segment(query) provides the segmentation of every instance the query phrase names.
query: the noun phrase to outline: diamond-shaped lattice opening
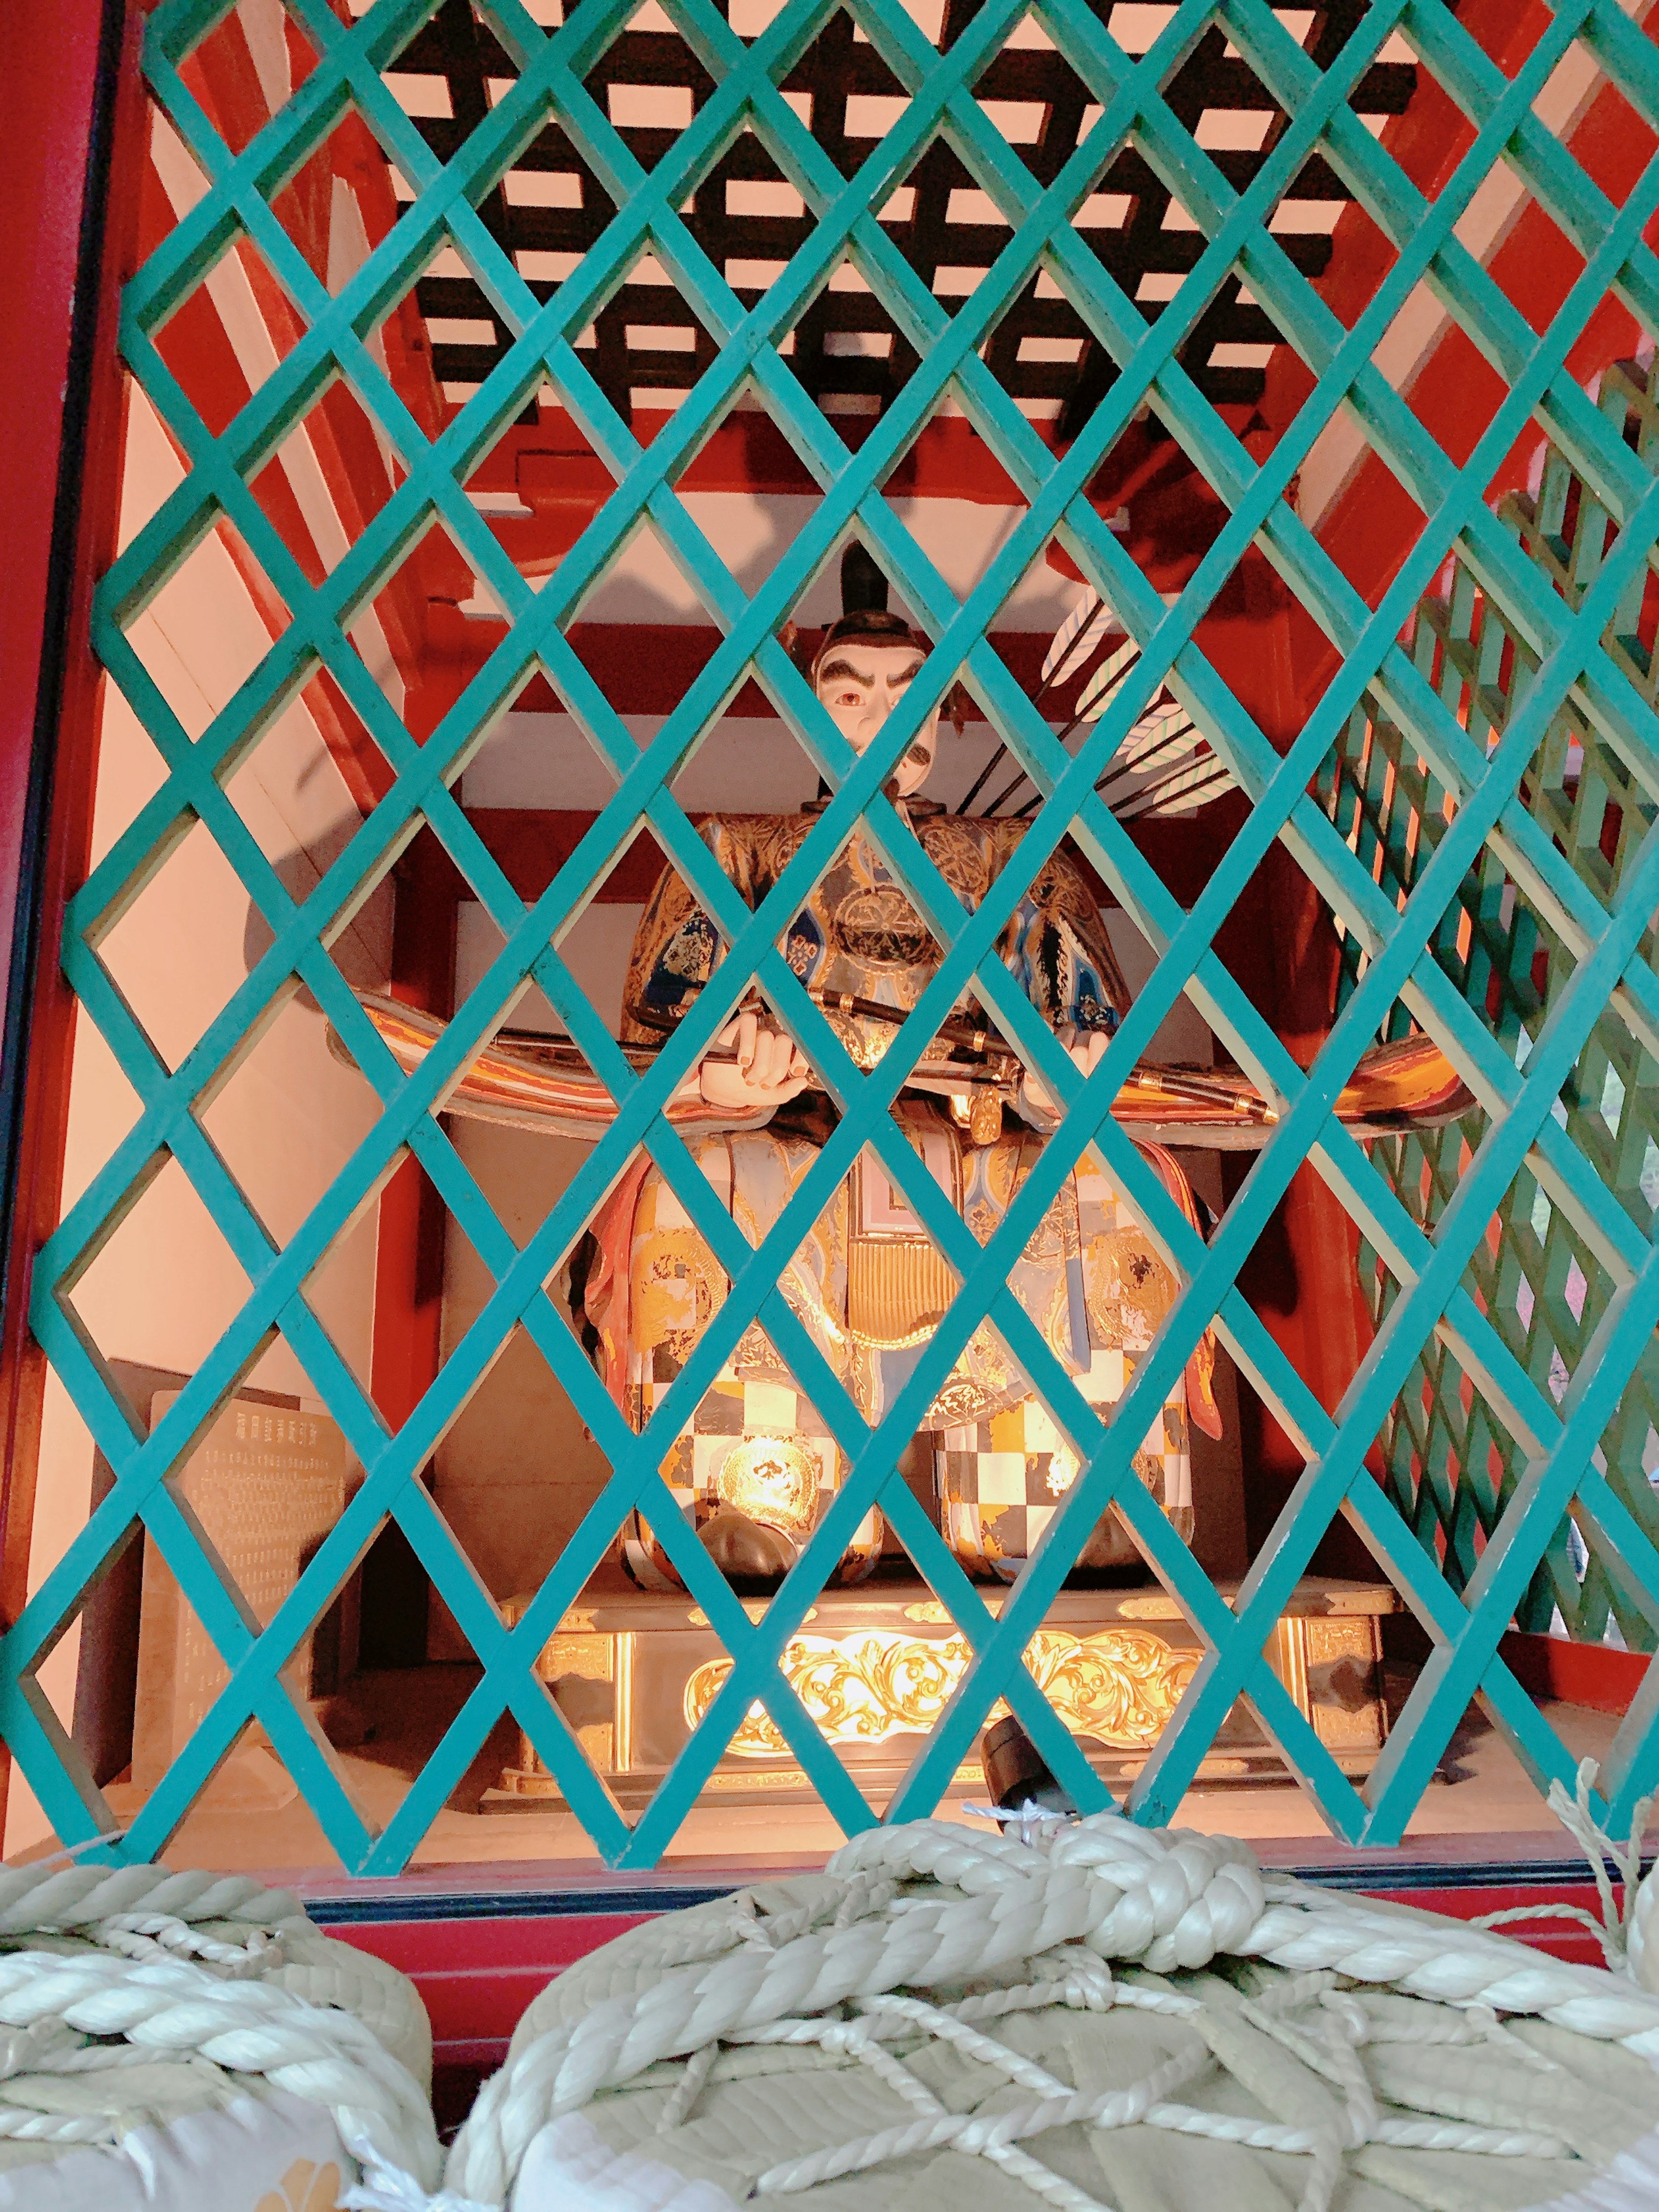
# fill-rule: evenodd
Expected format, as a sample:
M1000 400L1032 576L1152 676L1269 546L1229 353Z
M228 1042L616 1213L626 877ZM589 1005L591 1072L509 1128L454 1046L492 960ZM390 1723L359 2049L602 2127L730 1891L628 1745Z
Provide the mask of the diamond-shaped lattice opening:
M358 108L348 102L325 136L315 142L307 159L280 189L268 195L270 210L315 282L331 294L339 295L392 227L399 212L393 168L380 142ZM293 289L301 282L299 270L286 273L284 282Z
M1049 184L1101 113L1070 61L1056 47L1033 12L1023 16L972 88L974 100L995 133L1013 149L1042 185Z
M416 285L414 297L440 392L446 403L459 404L472 397L507 348L512 335L459 252L451 243L438 247Z
M672 789L676 799L698 825L709 815L728 810L733 791L744 794L745 810L795 815L814 800L822 780L811 758L793 738L787 722L777 716L758 684L750 679L744 683L676 776ZM794 658L804 676L807 673L815 633L796 644Z
M533 978L520 986L485 1036L511 1054L538 1055L550 1109L557 1081L577 1072L597 1084L569 1043L567 1018L556 1000L592 1013L615 1035L622 1018L629 941L638 913L659 868L653 840L641 831L628 837L580 913L556 927L556 952L549 973L551 998ZM551 810L526 807L507 811L482 810L476 818L500 866L526 901L542 896L586 826ZM506 939L483 904L464 894L458 913L457 981L459 1003L498 957ZM554 750L568 768L579 767L574 744L565 745L561 731L545 727L556 718L535 715L523 736L509 732L501 743ZM524 969L547 946L544 934L521 946L515 958ZM536 1087L535 1070L526 1067L524 1076Z
M745 123L698 188L693 230L746 307L770 285L805 239L810 225L801 193L786 179L767 142Z
M1015 1583L1079 1479L1084 1459L1040 1392L1031 1388L996 1330L982 1323L933 1410L941 1530L956 1559L976 1581ZM1140 1483L1169 1516L1175 1534L1185 1539L1192 1529L1190 1462L1184 1410L1175 1402L1158 1409L1141 1437L1132 1441L1112 1426L1100 1449L1121 1469L1120 1486ZM1073 1522L1053 1540L1063 1547L1069 1588L1096 1588L1139 1584L1148 1578L1148 1566L1127 1515L1109 1505L1092 1523ZM1103 1418L1133 1376L1133 1357L1117 1349L1104 1352L1086 1342L1087 1328L1074 1316L1079 1385L1097 1400ZM988 1401L977 1419L951 1419L975 1394ZM1013 1273L1039 1266L1029 1247ZM957 1402L964 1377L970 1388Z
M433 1463L433 1498L471 1569L496 1601L527 1601L562 1556L610 1473L603 1452L587 1435L572 1398L526 1326L517 1323L440 1443ZM562 1195L571 1169L556 1142L476 1127L466 1130L458 1147L510 1229L528 1235ZM446 1349L459 1342L495 1285L469 1246L453 1240L446 1246ZM556 1288L539 1304L540 1326L554 1328L573 1373L584 1358ZM435 1610L428 1647L434 1657L454 1657L438 1626ZM533 1212L535 1194L546 1200L540 1213ZM534 1195L520 1194L529 1177Z
M239 155L312 74L319 59L313 44L279 0L250 0L227 11L194 45L182 64L181 76L234 155Z
M817 1527L846 1473L846 1463L833 1437L760 1324L752 1322L677 1436L667 1437L659 1470L677 1504L720 1572L741 1594L758 1596L775 1590ZM646 1195L654 1200L650 1224L636 1227L635 1275L647 1290L647 1326L635 1343L641 1379L632 1386L634 1417L643 1421L661 1403L702 1334L703 1314L723 1304L726 1278L672 1192L660 1185ZM635 1516L623 1534L629 1569L649 1585L652 1575L678 1583L679 1571L646 1515ZM878 1512L864 1515L830 1573L832 1582L864 1580L880 1555L883 1524Z
M143 1315L157 1316L151 1285L159 1253L188 1256L191 1284L187 1315L180 1317L194 1357L204 1357L240 1313L250 1292L249 1279L227 1239L175 1158L168 1153L91 1261L61 1296L106 1362L143 1360L147 1346L137 1340ZM116 1388L121 1388L119 1373L111 1368Z
M196 1111L198 1121L274 1242L284 1245L296 1233L374 1121L374 1098L353 1066L341 1062L314 1000L303 990L283 1001L273 1019L256 1029L251 1047L238 1056ZM278 1150L269 1140L272 1126L282 1126L287 1140Z
M651 169L666 155L692 121L698 106L712 94L714 85L663 8L645 0L585 76L585 87L643 168Z
M337 382L289 433L250 483L264 517L313 586L330 574L368 528L407 472L385 429L347 385ZM387 365L386 349L371 338L369 350L383 368ZM435 425L435 410L428 409L425 419Z
M634 264L627 277L596 315L584 362L607 397L642 443L648 443L714 358L714 341L657 254L646 252ZM583 332L575 342L580 347L590 333Z
M288 626L291 614L240 532L222 516L168 575L142 610L125 623L126 640L186 735L194 740L229 703Z
M405 551L353 617L347 635L348 645L397 714L411 720L410 694L422 647L447 635L457 642L465 635L466 610L475 607L500 620L501 605L470 555L458 541L457 527L434 509L417 525ZM424 737L417 724L414 733Z
M536 589L551 574L615 489L615 481L577 421L549 383L526 410L502 426L479 456L465 480L464 494L520 574ZM462 607L480 640L490 634L480 626L502 618L493 595L479 594ZM535 680L535 702L545 708L544 682ZM533 705L528 691L516 702L522 712Z
M833 271L816 298L805 307L795 325L787 354L793 372L851 447L859 444L868 421L878 416L914 374L920 358L898 321L849 257Z
M93 935L96 953L148 1041L169 1068L177 1067L246 977L250 903L246 890L207 825L195 820L110 925Z
M319 671L239 763L223 787L241 822L296 905L302 902L339 857L377 800L390 789L393 778L390 764L332 672ZM334 945L335 959L353 982L374 988L386 973L391 893L385 877L392 863L368 868L369 889ZM264 955L273 938L270 921L251 908L245 946L249 966ZM360 626L370 647L377 642L372 621Z
M1150 683L1139 672L1140 650L1111 604L1080 579L1079 563L1056 542L1036 560L1005 606L1005 628L992 633L997 651L1066 754L1090 753L1092 787L1112 813L1134 830L1140 848L1162 862L1165 830L1235 791L1225 763L1170 684ZM1127 434L1091 487L1091 502L1149 574L1191 560L1184 540L1193 527L1218 529L1225 514L1188 465L1162 466L1179 448ZM1042 802L1022 748L976 729L969 710L969 740L974 757L971 775L956 775L955 811L1017 822L1031 820ZM1229 586L1215 610L1224 616L1243 593ZM1109 714L1114 731L1127 712L1130 725L1114 737L1099 726ZM1171 885L1188 904L1197 883Z
M1061 745L1073 754L1089 741L1091 731L1133 678L1139 650L1109 605L1091 586L1062 586L1057 570L1042 562L1036 571L1040 580L1065 592L1063 611L1053 630L1011 632L1000 641L1001 652ZM1036 811L1040 794L1018 749L1001 742L979 763L979 771L956 805L965 814L1025 819ZM1112 763L1103 763L1102 787L1113 785L1121 773L1115 762L1127 750L1121 746Z
M261 1361L262 1372L299 1389L240 1391L222 1406L184 1461L167 1478L167 1487L220 1571L225 1585L262 1626L270 1621L355 1493L362 1474L339 1427L325 1413L285 1340L279 1340ZM282 1670L282 1678L301 1698L331 1692L338 1686L340 1622L320 1626L341 1594L337 1590L319 1605L313 1626ZM282 1492L282 1510L267 1526L250 1525L245 1492L264 1474ZM206 1653L178 1670L190 1676L202 1711L228 1678L216 1658ZM156 1392L151 1399L151 1424L159 1424L174 1402L173 1394ZM165 1585L173 1578L159 1557L153 1570Z
M1027 418L1044 427L1043 435L1054 436L1072 395L1083 389L1103 390L1115 374L1109 356L1063 288L1045 266L1028 276L993 325L979 350L993 377ZM934 288L954 309L969 306L983 276L977 266L943 267L935 273Z

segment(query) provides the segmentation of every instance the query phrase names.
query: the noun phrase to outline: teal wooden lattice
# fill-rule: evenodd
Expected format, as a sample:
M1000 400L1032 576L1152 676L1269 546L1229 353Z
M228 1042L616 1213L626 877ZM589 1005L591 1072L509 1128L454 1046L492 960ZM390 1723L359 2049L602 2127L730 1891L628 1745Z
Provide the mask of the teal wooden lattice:
M988 0L945 54L890 0L850 0L909 104L853 179L844 179L776 88L836 1L792 0L750 43L706 0L664 1L715 88L648 173L583 88L635 0L588 0L545 32L515 0L478 0L518 74L446 163L438 162L381 81L435 0L386 0L343 22L323 0L288 0L318 63L279 113L240 149L219 137L179 72L225 0L167 0L150 16L145 68L208 186L126 290L121 344L189 471L102 580L95 642L166 766L72 906L63 957L87 1018L98 1025L142 1109L129 1134L73 1204L40 1259L33 1317L42 1346L117 1476L4 1641L4 1733L61 1837L89 1840L111 1824L33 1673L136 1516L142 1518L230 1670L228 1683L116 1847L155 1856L250 1717L258 1719L343 1862L366 1874L405 1863L503 1707L512 1709L606 1859L649 1864L677 1829L752 1699L851 1830L877 1817L786 1686L778 1661L849 1534L875 1498L974 1647L964 1682L886 1812L926 1814L970 1752L987 1710L1006 1693L1057 1773L1088 1807L1103 1790L1019 1662L1070 1559L1109 1501L1132 1524L1206 1652L1174 1721L1135 1784L1129 1809L1148 1821L1172 1813L1222 1718L1249 1698L1327 1820L1346 1838L1401 1834L1471 1696L1488 1708L1540 1787L1571 1762L1497 1653L1542 1571L1573 1601L1559 1536L1571 1504L1604 1564L1618 1559L1621 1619L1659 1622L1659 1559L1623 1444L1606 1444L1659 1316L1659 1267L1645 1214L1556 1110L1565 1085L1599 1053L1644 1096L1637 1057L1659 1041L1659 986L1646 957L1659 853L1644 807L1659 789L1659 744L1627 614L1659 539L1659 493L1645 460L1563 366L1591 310L1612 290L1659 330L1659 267L1641 241L1659 202L1659 164L1611 204L1537 120L1531 106L1576 40L1651 125L1659 124L1659 65L1613 0L1566 0L1512 80L1485 57L1441 0L1385 0L1321 70L1261 0L1183 0L1143 58L1115 41L1083 0L1045 0L1033 11L1102 112L1045 188L972 96L1027 0ZM628 1510L644 1507L735 1664L655 1800L630 1829L532 1670ZM390 1515L404 1532L484 1668L480 1682L394 1816L378 1833L277 1676ZM757 1319L837 1436L851 1479L778 1597L752 1624L672 1508L656 1471L743 1328ZM508 1334L521 1322L601 1443L611 1479L521 1621L505 1626L416 1478ZM363 1485L270 1625L260 1633L208 1559L167 1481L274 1333L282 1333L344 1430ZM1027 1571L994 1620L892 1473L957 1349L988 1316L1085 1462ZM650 1430L635 1437L583 1359L542 1285L638 1146L672 1179L732 1289ZM860 1148L872 1142L962 1279L913 1381L869 1431L776 1287L785 1260ZM306 1301L305 1290L396 1164L412 1152L496 1283L434 1383L391 1434ZM1083 1146L1095 1141L1188 1286L1114 1417L1103 1427L1007 1290L1008 1273ZM619 1102L617 1123L537 1233L520 1249L505 1233L434 1115L449 1085L532 975ZM69 1301L76 1283L149 1180L176 1161L252 1285L240 1310L149 1436L138 1432ZM1134 1445L1211 1320L1304 1455L1307 1469L1231 1612L1130 1468ZM1363 1795L1344 1776L1262 1658L1269 1629L1326 1526L1345 1506L1434 1640L1403 1718ZM750 1251L660 1115L661 1104L753 978L827 1079L843 1118L778 1224ZM280 1245L263 1227L193 1112L298 984L315 994L382 1102L377 1122L317 1205ZM1001 1228L982 1251L894 1130L888 1106L938 1019L969 981L1069 1114ZM343 984L327 947L423 823L431 824L505 945L441 1046L404 1079ZM636 1077L574 985L558 951L563 934L641 823L647 823L728 939L729 957L647 1074ZM775 949L786 922L856 823L864 819L946 951L915 1018L874 1073L854 1066ZM96 950L192 822L206 824L271 933L270 948L176 1068L167 1068L115 989ZM1171 1004L1184 992L1283 1114L1207 1249L1106 1114ZM1062 834L1074 836L1162 957L1086 1086L1022 997L993 946L1005 917ZM1357 1222L1390 1285L1376 1340L1334 1418L1308 1391L1235 1286L1240 1267L1298 1164L1310 1157ZM296 899L227 800L223 784L305 680L327 670L393 771L396 781L313 891ZM544 670L618 780L614 797L544 895L526 906L469 827L452 788L494 721ZM880 794L920 718L959 674L1046 799L1018 856L970 918ZM750 914L692 832L669 787L739 685L752 675L833 787L834 799L760 912ZM235 526L292 618L230 704L191 741L169 711L123 630L221 515ZM438 518L511 620L506 637L423 744L416 744L343 634L417 538ZM853 532L862 537L933 639L903 708L856 760L775 640L811 580ZM1166 678L1250 796L1252 809L1191 912L1181 909L1094 794L1103 765ZM658 736L642 750L586 675L563 633L584 596L641 526L668 548L723 641ZM1328 1043L1304 1073L1214 956L1212 941L1257 861L1282 838L1363 954ZM1112 708L1070 758L986 641L1000 605L1055 533L1120 613L1144 653ZM408 474L322 584L301 572L247 487L290 428L342 377L382 428ZM517 574L460 486L544 380L615 477L615 491L540 592ZM1429 1210L1332 1118L1333 1101L1362 1049L1404 1012L1442 1042L1480 1098L1468 1157ZM1194 643L1193 629L1247 548L1257 545L1340 649L1342 665L1286 757L1253 725ZM708 431L745 390L757 395L821 487L823 498L762 587L746 599L675 492ZM966 410L1028 506L981 584L959 605L884 498L881 486L942 397ZM252 241L307 327L267 380L216 435L168 371L156 335L236 235ZM1452 1360L1499 1430L1507 1471L1484 1547L1449 1510L1457 1572L1443 1574L1400 1474L1378 1486L1364 1457L1421 1383ZM1179 602L1166 609L1083 495L1121 432L1149 403L1229 512ZM428 443L368 341L439 250L453 244L514 341L456 420ZM919 355L920 367L854 454L793 377L775 346L848 255ZM648 250L668 272L715 348L712 366L642 449L572 343ZM1428 518L1375 610L1366 605L1285 496L1320 428L1345 410ZM349 103L415 189L393 232L331 296L270 210ZM1061 288L1121 372L1062 458L1006 398L980 349L1038 265ZM1314 374L1312 392L1259 466L1176 353L1218 285L1236 270ZM617 212L575 271L544 304L476 211L550 112ZM817 220L782 275L745 310L677 210L737 131L757 132ZM1311 787L1368 702L1456 802L1406 878L1376 872ZM1151 325L1079 241L1068 220L1129 137L1190 212L1202 252L1172 304ZM941 132L1012 230L990 274L953 314L913 274L873 213ZM1371 362L1379 337L1420 283L1470 335L1505 395L1473 452L1455 467ZM1549 1267L1536 1279L1534 1321L1554 1338L1568 1378L1560 1395L1471 1266L1493 1216L1534 1186L1599 1267L1595 1293L1570 1333ZM1342 177L1383 232L1392 264L1350 328L1291 264L1269 219L1314 153ZM1535 331L1459 241L1454 228L1484 179L1506 162L1583 263L1560 313ZM1535 417L1608 518L1568 590L1482 501L1499 459ZM1218 21L1289 120L1243 191L1174 117L1162 87ZM1494 937L1489 864L1564 948L1559 979L1525 1010L1525 1064L1447 955L1447 932L1474 875L1481 944ZM1428 204L1346 102L1397 29L1474 136L1442 193ZM1502 714L1479 720L1404 641L1413 611L1454 548L1466 579L1523 647L1506 680ZM1615 877L1555 843L1533 766L1571 717L1591 733L1629 813ZM1616 1823L1653 1771L1653 1696L1632 1711L1604 1773Z
M1466 1382L1449 1346L1431 1342L1388 1420L1383 1450L1394 1495L1456 1589L1466 1587L1524 1468L1515 1439ZM1498 1208L1496 1235L1473 1248L1466 1286L1539 1387L1561 1401L1615 1293L1620 1272L1569 1207L1552 1202L1548 1179L1522 1168ZM1572 984L1583 945L1571 917L1528 893L1494 839L1471 867L1436 933L1436 958L1522 1069L1551 1009ZM1616 900L1657 812L1650 784L1606 738L1594 717L1570 696L1527 763L1516 793L1540 828L1603 904ZM1363 863L1402 908L1447 824L1449 792L1374 696L1368 696L1340 737L1319 784L1333 820ZM1659 1073L1642 1019L1627 1020L1618 997L1600 1012L1553 1112L1643 1237L1652 1237L1659 1189ZM1409 647L1417 666L1479 743L1494 744L1532 684L1539 661L1527 635L1459 558L1443 592L1424 600ZM1558 1525L1516 1613L1521 1626L1601 1641L1611 1619L1631 1647L1650 1652L1659 1640L1651 1605L1609 1528L1587 1497ZM1590 483L1553 443L1542 453L1534 495L1506 495L1498 512L1570 607L1577 605L1617 531ZM1659 1534L1659 1344L1648 1338L1594 1457L1614 1496L1651 1538ZM1432 1234L1486 1127L1480 1115L1463 1125L1373 1148L1406 1209ZM1620 362L1601 378L1601 412L1651 470L1659 456L1653 373ZM1640 573L1609 624L1606 649L1638 692L1651 702L1659 671ZM1362 1262L1374 1316L1380 1322L1398 1293L1388 1267L1369 1251ZM1366 951L1352 934L1345 944L1344 997L1364 972ZM1652 965L1652 931L1642 938L1641 959Z

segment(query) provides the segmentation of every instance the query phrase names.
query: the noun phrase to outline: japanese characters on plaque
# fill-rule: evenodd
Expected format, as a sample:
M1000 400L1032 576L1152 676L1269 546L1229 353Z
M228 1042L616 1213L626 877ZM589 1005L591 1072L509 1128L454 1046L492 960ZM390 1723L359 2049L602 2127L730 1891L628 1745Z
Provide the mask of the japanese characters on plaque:
M270 1622L318 1547L343 1510L356 1468L338 1425L324 1414L237 1398L225 1406L170 1483L174 1495L195 1517L214 1553L262 1627ZM153 1787L224 1686L228 1673L195 1611L185 1600L152 1535L146 1535L132 1780L141 1787ZM302 1703L312 1693L314 1631L308 1631L281 1671L290 1694ZM152 1423L158 1423L179 1394L166 1391L153 1400Z

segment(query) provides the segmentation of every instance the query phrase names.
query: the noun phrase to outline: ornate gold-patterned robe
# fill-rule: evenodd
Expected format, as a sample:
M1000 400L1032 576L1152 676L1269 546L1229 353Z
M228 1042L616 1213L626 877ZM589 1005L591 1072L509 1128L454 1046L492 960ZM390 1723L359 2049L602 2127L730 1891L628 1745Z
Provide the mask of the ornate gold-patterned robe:
M868 1420L878 1422L951 1303L957 1282L872 1153L866 1151L794 1255L780 1283L786 1298ZM573 1304L611 1386L637 1429L659 1402L729 1288L726 1277L655 1166L641 1161L611 1194L573 1285ZM1175 1279L1092 1153L1085 1152L1010 1274L1012 1290L1093 1403L1115 1401L1174 1299ZM1077 1462L994 1330L981 1323L935 1395L925 1424L943 1435L937 1455L942 1526L958 1556L976 1571L1016 1571L1077 1471ZM752 1324L663 1467L665 1481L695 1522L729 1504L803 1542L845 1471L835 1442L760 1328ZM783 938L785 957L817 996L845 994L903 1011L914 1006L935 970L939 952L924 922L871 842L857 835L827 872ZM1129 1001L1091 893L1076 865L1057 853L1039 869L997 941L1007 969L1050 1024L1110 1033ZM1041 1152L1054 1115L1021 1087L1008 1120L979 1142L951 1102L919 1091L902 1094L894 1115L924 1164L981 1244L989 1239ZM825 1094L811 1091L776 1111L768 1127L690 1138L691 1153L751 1243L760 1243L809 1169L837 1117ZM660 879L636 932L625 993L623 1038L657 1039L682 1016L722 956L719 935L672 869ZM970 912L1019 845L1024 823L955 817L915 800L908 811L924 850ZM722 869L752 908L767 896L813 825L804 815L715 817L701 831ZM1198 1357L1137 1456L1138 1471L1185 1534L1192 1525L1185 1412L1215 1427L1207 1357ZM895 1024L825 1007L856 1063L873 1067L898 1032ZM660 1549L637 1521L623 1547L631 1571L647 1583L673 1579ZM1109 1516L1090 1542L1083 1564L1117 1565L1139 1557ZM842 1571L850 1579L872 1565L882 1540L874 1513L858 1530ZM1143 1146L1169 1189L1195 1219L1187 1179L1169 1153Z

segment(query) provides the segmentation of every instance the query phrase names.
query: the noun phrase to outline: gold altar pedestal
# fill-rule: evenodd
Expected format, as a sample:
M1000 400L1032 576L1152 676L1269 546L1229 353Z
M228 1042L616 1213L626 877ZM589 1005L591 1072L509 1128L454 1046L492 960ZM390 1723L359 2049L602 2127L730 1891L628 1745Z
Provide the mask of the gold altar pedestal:
M650 1798L731 1668L705 1614L684 1596L590 1588L542 1650L536 1669L623 1808L636 1809ZM811 1717L863 1788L878 1793L897 1784L966 1669L969 1649L943 1607L919 1583L824 1591L785 1650L782 1669ZM1202 1647L1172 1600L1158 1589L1061 1591L1027 1654L1035 1676L1103 1780L1115 1790L1138 1773L1199 1662ZM1269 1661L1346 1774L1362 1778L1376 1760L1387 1734L1382 1679L1382 1617L1398 1607L1391 1588L1319 1578L1299 1583L1268 1644ZM702 1803L766 1803L811 1788L769 1716L755 1705L707 1782ZM1199 1771L1199 1779L1238 1783L1289 1779L1285 1763L1242 1702L1229 1715ZM563 1802L556 1782L522 1736L519 1760L483 1798L482 1811L540 1810ZM982 1789L976 1761L958 1770L957 1783ZM503 1605L509 1621L522 1616L527 1598ZM994 1613L1009 1593L982 1592ZM766 1601L745 1600L745 1610L758 1619Z

